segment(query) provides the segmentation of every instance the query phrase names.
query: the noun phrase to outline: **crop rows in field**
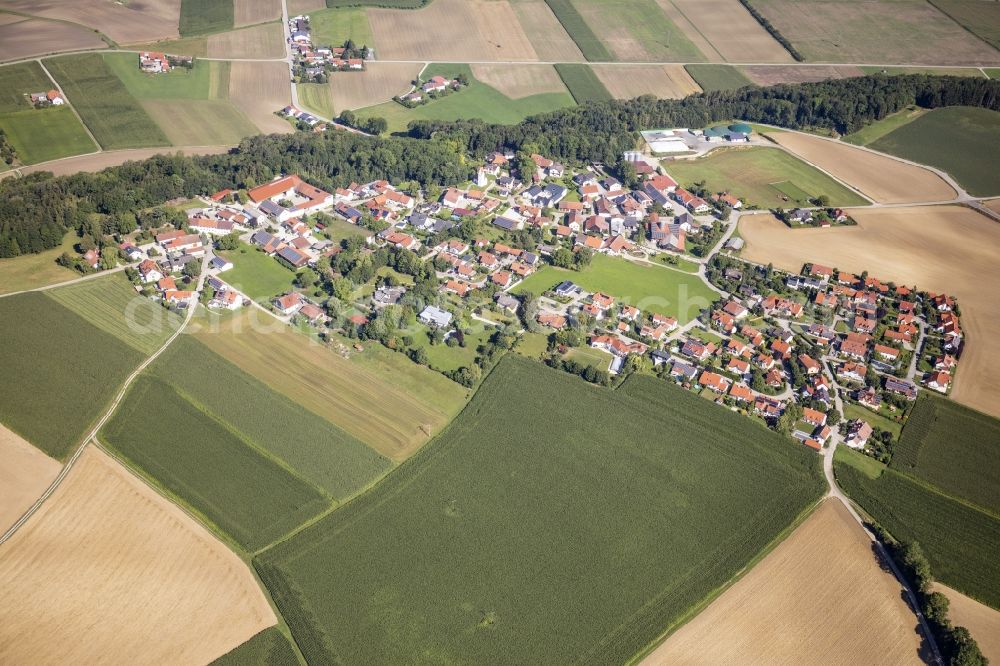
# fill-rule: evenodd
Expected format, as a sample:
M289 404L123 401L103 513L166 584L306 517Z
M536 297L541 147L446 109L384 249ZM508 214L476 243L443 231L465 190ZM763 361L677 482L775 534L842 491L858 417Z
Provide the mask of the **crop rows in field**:
M570 0L545 0L549 7L558 19L566 31L576 44L583 56L589 61L607 62L615 59L591 28Z
M433 654L441 661L484 663L625 662L750 561L823 490L817 458L777 436L707 402L653 378L631 379L619 393L595 387L526 359L511 355L499 364L464 411L435 442L370 491L299 534L258 556L254 563L281 610L308 662L403 663L415 654Z
M684 67L705 93L720 90L731 90L754 84L738 69L730 65L716 64L689 64Z
M585 64L578 64L562 63L553 66L577 103L581 104L588 101L606 101L612 98L610 93L594 72L590 66Z
M212 662L211 666L298 666L299 662L291 645L279 629L274 626L261 632L235 649Z
M182 37L198 36L232 29L234 25L234 7L233 0L181 0L181 6L178 30Z

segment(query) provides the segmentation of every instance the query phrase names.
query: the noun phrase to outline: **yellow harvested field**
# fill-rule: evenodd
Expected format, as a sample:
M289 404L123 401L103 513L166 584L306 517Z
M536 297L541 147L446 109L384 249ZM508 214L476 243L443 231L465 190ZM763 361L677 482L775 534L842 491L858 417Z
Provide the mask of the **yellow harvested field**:
M630 99L643 95L653 95L660 98L682 98L693 93L701 92L701 89L688 73L682 65L639 65L635 66L593 65L592 69L613 97L617 99Z
M934 583L934 589L945 594L949 601L949 618L954 625L966 627L978 644L983 654L994 664L1000 663L1000 612L939 583Z
M281 0L234 0L234 24L237 28L244 26L281 19Z
M921 639L916 631L917 619L902 597L902 588L891 574L882 569L868 537L839 499L827 499L811 516L748 573L687 624L681 627L643 661L644 666L674 664L919 664Z
M281 62L231 62L229 100L242 112L264 133L288 133L294 130L290 124L274 113L290 103L290 79L287 65Z
M759 66L746 66L742 68L743 72L755 83L762 86L767 86L785 83L794 83L815 82L830 79L848 78L861 76L865 73L859 67L846 65L815 65L773 66L763 65Z
M334 107L338 113L345 109L357 109L385 102L411 89L411 83L418 75L422 67L420 63L390 63L368 62L364 72L347 72L330 75L328 84Z
M511 5L523 29L540 60L554 62L563 62L584 61L585 59L577 46L548 6L543 0L515 0Z
M281 58L285 52L283 32L280 23L269 23L211 35L207 37L207 56L214 58L251 58L255 59L270 58Z
M807 228L792 230L770 215L743 216L740 221L740 232L747 244L743 254L747 259L798 272L806 262L817 262L858 274L865 270L881 279L932 291L943 292L959 299L966 342L951 395L953 400L1000 418L1000 385L994 380L1000 373L1000 302L992 286L1000 284L1000 264L996 260L996 248L1000 246L1000 224L970 209L959 206L875 208L853 208L849 214L858 222L857 226L821 229Z
M10 528L37 500L58 474L61 468L61 464L34 447L15 433L0 425L0 535Z
M209 663L276 622L275 615L246 564L194 520L91 444L59 487L33 517L0 549L0 664L104 663L153 664Z
M993 199L983 202L984 205L991 210L1000 213L1000 199Z
M668 5L674 5L694 27L693 35L682 22L677 24L693 42L697 36L703 36L726 61L741 62L767 62L784 63L793 62L791 55L767 32L738 0L657 0L669 17Z
M175 154L179 152L189 156L217 154L225 153L235 146L227 145L216 145L212 146L185 146L132 149L107 151L91 155L76 156L24 167L20 169L22 173L27 174L39 171L51 171L55 175L69 175L80 172L97 172L111 166L116 166L128 161L142 160L160 154Z
M3 0L2 8L46 18L64 20L99 30L118 43L123 44L177 37L181 0L151 0L124 2L105 0ZM33 37L41 43L56 44L33 32ZM59 50L70 50L59 45Z
M157 100L145 100L140 103L153 120L162 128L168 139L172 144L181 146L195 144L215 145L236 144L245 137L259 134L259 129L226 99L199 100L178 100L161 99Z
M550 93L567 93L567 88L552 65L513 65L473 64L471 68L474 76L482 82L496 89L508 97L517 99L537 94Z
M721 63L726 61L721 53L692 22L679 8L678 4L670 0L655 0L663 12L672 23L677 26L692 43L706 58L709 63Z
M0 25L6 25L23 21L28 20L28 17L16 14L0 13Z
M415 60L460 62L477 61L534 61L539 59L508 0L435 0L419 10L368 9L368 17L375 39L375 47L379 58L383 60Z
M957 195L953 188L933 172L866 149L837 141L799 132L784 131L768 135L776 142L797 156L862 192L870 198L880 203L911 203L945 201L954 199Z
M86 49L104 48L108 45L95 33L80 26L38 19L30 19L0 25L0 61L15 60L54 53Z

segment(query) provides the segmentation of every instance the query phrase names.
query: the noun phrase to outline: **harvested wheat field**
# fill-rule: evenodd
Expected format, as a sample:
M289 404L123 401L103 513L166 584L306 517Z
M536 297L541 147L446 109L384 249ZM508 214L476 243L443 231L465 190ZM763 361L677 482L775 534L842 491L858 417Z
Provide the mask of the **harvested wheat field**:
M984 206L988 208L993 211L1000 213L1000 199L992 199L987 201L982 202Z
M758 22L738 0L657 0L669 17L668 4L676 7L693 26L693 32L688 30L684 23L676 23L695 44L694 35L703 36L726 61L745 62L767 62L784 63L793 62L791 55Z
M460 62L477 61L530 61L539 60L536 53L507 0L435 0L420 10L398 10L375 8L369 9L368 16L375 39L375 47L379 58L385 60L415 60Z
M767 86L785 83L798 83L822 81L828 79L836 79L863 76L864 72L859 67L853 66L824 65L798 66L745 66L740 69L755 83L762 86Z
M642 664L775 664L920 663L920 637L916 631L917 619L902 597L902 587L881 565L866 534L840 500L828 499L780 545L690 622L679 629L645 659Z
M1000 612L939 583L934 583L934 589L945 594L949 601L949 618L954 625L966 627L977 642L983 654L994 664L1000 663Z
M653 95L660 98L670 98L679 99L702 90L682 65L631 65L627 66L605 65L592 65L591 68L613 97L617 99L630 99L643 95Z
M0 425L0 535L20 518L42 494L59 473L61 464L43 453L13 432Z
M556 62L565 62L584 61L585 59L577 46L544 0L514 0L511 5L524 31L540 60Z
M76 0L69 2L62 0L3 0L3 8L46 18L65 20L99 30L115 41L124 44L177 37L181 0L148 0L124 2L115 2L108 0ZM34 33L34 37L42 43L56 44Z
M367 63L365 72L347 72L330 75L328 84L332 97L334 107L337 112L346 109L357 109L385 102L411 89L411 82L416 79L422 67L419 63L381 63L376 61Z
M857 208L850 211L858 226L822 229L790 229L770 215L743 216L740 221L740 232L747 244L743 254L746 258L797 272L805 263L814 261L858 274L867 269L874 276L931 291L944 292L959 299L966 342L951 395L954 400L1000 418L1000 385L994 380L1000 373L1000 302L991 286L1000 284L1000 264L996 260L995 248L1000 247L1000 224L970 209L959 206L883 208Z
M223 145L213 146L186 146L131 149L106 151L94 154L70 157L20 168L21 173L27 174L39 171L49 171L56 175L69 175L80 172L97 172L111 166L116 166L128 161L143 160L158 154L174 154L179 152L189 156L217 154L225 153L235 146Z
M518 99L537 94L550 93L568 93L567 88L552 65L509 65L473 64L471 69L475 78L499 91L509 98Z
M104 663L157 664L208 663L275 623L277 619L246 564L180 509L165 499L92 444L87 448L71 472L38 512L0 548L0 664Z
M957 195L953 188L937 175L930 171L869 150L836 141L798 132L782 131L768 136L797 156L825 171L880 203L910 203L953 200Z
M281 0L234 0L234 24L237 28L264 22L277 20L281 18Z
M97 34L80 26L38 19L29 19L10 23L0 24L0 61L15 60L54 53L86 49L103 48L107 46Z
M246 28L211 35L207 37L207 56L214 58L280 58L285 54L282 28L280 23L269 23Z
M290 83L288 66L282 62L231 62L229 100L250 119L264 133L287 133L292 131L291 125L274 113L290 103Z

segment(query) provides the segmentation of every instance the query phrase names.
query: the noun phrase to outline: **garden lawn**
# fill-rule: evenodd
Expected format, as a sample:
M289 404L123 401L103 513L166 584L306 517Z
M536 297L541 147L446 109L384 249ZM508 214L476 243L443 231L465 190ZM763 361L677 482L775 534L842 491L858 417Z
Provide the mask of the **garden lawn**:
M860 419L866 421L870 425L892 433L894 439L898 440L902 429L902 425L895 421L855 403L844 401L844 417L849 420Z
M437 441L371 491L253 560L309 663L411 663L415 659L440 663L625 663L743 569L822 495L819 457L768 430L652 377L631 378L620 391L594 387L572 376L515 355L507 355L489 375L470 404Z
M570 280L590 292L600 291L615 297L617 301L632 305L647 313L655 312L675 317L681 325L697 317L701 310L708 307L719 298L718 294L709 288L699 276L603 255L594 255L591 265L580 271L566 270L548 266L528 277L515 288L516 293L530 292L538 295L554 287L564 280Z
M16 151L18 160L25 165L43 162L69 156L95 152L98 148L88 134L79 120L70 108L63 106L0 113L0 127L5 133Z
M696 182L704 181L707 189L713 192L728 191L744 200L746 204L764 208L783 207L807 202L786 201L782 189L814 196L827 195L834 206L859 206L868 204L865 200L814 167L779 149L762 147L758 148L723 149L714 151L704 158L692 160L676 160L668 166L669 174L683 186L689 186Z
M731 90L755 84L738 69L730 65L714 64L689 64L684 67L705 93L720 90Z
M220 252L220 254L233 263L234 267L223 275L222 279L256 301L266 304L273 297L284 293L292 289L296 274L272 257L268 256L254 247L241 243L239 250Z

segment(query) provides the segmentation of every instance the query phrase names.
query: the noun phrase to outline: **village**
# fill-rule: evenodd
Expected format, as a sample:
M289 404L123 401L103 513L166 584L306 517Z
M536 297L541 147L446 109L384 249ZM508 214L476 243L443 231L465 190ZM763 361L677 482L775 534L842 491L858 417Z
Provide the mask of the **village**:
M343 71L364 71L366 61L374 58L374 50L364 45L358 46L349 40L340 46L313 44L310 26L310 19L308 15L299 15L289 19L288 24L289 41L292 55L292 68L298 82L308 82L325 83L331 73Z

